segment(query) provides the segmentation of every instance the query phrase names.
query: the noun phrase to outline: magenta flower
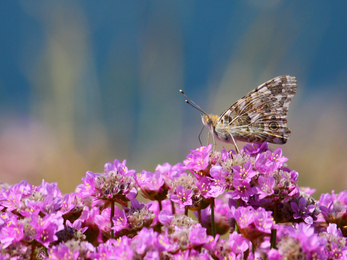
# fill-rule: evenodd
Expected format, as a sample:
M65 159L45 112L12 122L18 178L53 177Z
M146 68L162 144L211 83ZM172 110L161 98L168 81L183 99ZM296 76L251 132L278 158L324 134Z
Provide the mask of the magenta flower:
M2 248L6 248L12 244L13 242L17 242L21 240L24 236L23 231L23 226L20 224L18 222L16 218L12 218L12 219L8 224L3 226L0 230L1 230L0 235L0 240L2 247Z
M233 156L231 155L236 153L232 150L228 151L226 151L226 150L223 146L223 149L221 151L221 156L222 162L223 160L225 162Z
M111 208L106 208L100 214L93 216L95 224L97 224L98 228L103 231L103 232L108 234L111 230L110 215L111 217ZM117 207L116 205L115 208L115 212L117 212Z
M51 195L54 197L60 197L62 196L61 191L57 188L58 184L54 182L53 183L49 183L43 180L42 181L41 185L37 186L34 190L38 193L39 193L45 196L50 195Z
M57 240L56 232L63 229L63 218L61 217L61 213L59 214L53 215L48 215L43 218L40 217L36 215L32 215L31 225L33 226L36 231L35 238L36 240L46 247L52 242Z
M210 172L211 177L215 178L213 179L218 179L223 180L228 177L230 176L230 174L227 170L223 169L223 167L218 163L217 163L211 167Z
M204 170L209 164L209 156L212 146L212 144L211 144L207 146L203 146L195 150L191 150L191 152L183 162L185 164L186 168L192 170L196 172Z
M320 234L321 236L326 238L327 242L326 250L325 251L327 254L329 259L347 259L347 251L346 242L340 229L338 229L336 224L332 224L330 222L327 228L326 232Z
M22 201L22 206L20 212L20 213L22 216L29 217L34 214L35 215L39 214L39 213L41 210L43 202L41 201L35 201L28 199L24 199L26 200Z
M157 246L157 241L158 233L157 233L151 229L143 228L133 240L132 238L131 246L136 253L142 256L144 256L147 251L152 251L156 250Z
M311 225L313 222L313 218L308 214L311 214L315 209L315 205L306 205L306 200L304 197L300 197L298 205L296 202L291 202L290 204L292 209L294 213L293 217L296 219L302 218L305 222L306 223Z
M138 231L142 229L144 227L149 227L152 223L155 216L153 212L148 209L152 206L149 204L145 205L144 203L139 203L137 199L135 199L131 201L131 207L124 207L127 218L130 228L134 231Z
M257 190L259 195L259 199L262 199L273 194L274 192L275 178L271 176L259 176L258 181L259 186L257 186Z
M151 226L155 226L158 222L158 220L161 224L160 215L160 213L164 212L162 211L172 212L172 202L169 200L163 200L165 201L161 201L162 206L162 210L160 212L159 203L156 201L150 201L149 203L150 205L149 210L153 212L155 216L151 225ZM184 212L184 208L180 209L179 208L177 204L174 204L175 212L175 213L179 214L183 214Z
M164 200L166 197L168 190L167 186L165 186L164 176L160 171L153 173L143 170L142 172L136 175L136 180L138 185L143 193L143 196L149 199L154 200Z
M4 193L2 195L0 199L0 205L6 208L7 208L8 211L12 211L16 209L20 208L21 204L22 194L18 189L16 189L15 185L8 190Z
M208 178L205 176L203 176L196 184L200 191L202 196L205 198L211 198L211 197L215 198L222 194L224 192L224 188L221 183L217 180L212 179L212 181Z
M168 210L165 209L163 210L159 213L159 222L165 226L169 226L173 218L173 214Z
M207 235L206 230L207 229L200 226L198 226L190 230L189 236L189 240L190 242L193 246L197 246L202 245L209 241L212 237Z
M252 169L252 163L249 161L242 166L242 168L238 165L233 166L234 178L235 179L243 180L247 180L249 182L255 175L256 177L257 172Z
M244 237L240 234L234 231L229 237L229 245L233 253L238 254L240 254L244 252L249 248L250 248L250 241Z
M123 206L126 206L127 202L133 200L137 195L137 186L134 177L135 170L129 170L125 165L126 161L124 160L121 164L118 160L114 160L113 164L109 162L104 165L105 173L97 173L87 172L86 178L81 178L85 185L81 185L77 188L84 198L85 197L92 196L94 199L93 205L97 205L100 201L113 201L117 202Z
M62 198L58 197L54 197L53 195L49 194L44 199L41 206L41 212L45 214L49 214L56 213L61 209L63 201Z
M172 166L168 163L167 162L162 165L158 165L155 170L157 172L158 172L162 173L165 177L165 179L171 180L182 176L186 176L187 175L186 171L185 173L186 167L181 164L183 163L178 163Z
M282 167L283 163L287 161L289 159L285 157L282 157L282 150L281 148L277 148L273 153L271 151L267 150L266 152L266 156L268 160L267 163L266 163L270 170L270 172L272 172Z
M80 254L79 250L71 250L71 248L67 245L63 244L59 244L59 245L53 247L49 253L49 259L55 259L53 260L64 259L71 259L75 260L79 259L79 254Z
M267 256L269 260L281 260L283 259L283 255L276 249L272 249L268 252Z
M82 227L82 221L81 219L77 219L79 220L75 220L72 224L68 219L66 222L66 226L73 228L77 230L80 230L82 234L83 233L89 228L87 227Z
M128 225L127 218L124 210L121 210L117 207L115 207L115 214L113 218L112 217L113 224L114 222L114 227L111 229L113 229L117 232L127 227Z
M168 229L166 229L164 234L159 234L157 242L157 247L161 252L166 251L171 253L176 252L177 252L179 248L179 244L174 241L170 236L168 232Z
M51 250L47 253L49 253L49 257L44 259L60 260L61 259L71 259L76 260L84 258L85 259L90 259L90 256L94 255L95 251L95 249L93 245L85 241L81 241L80 243L75 243L71 241L65 243L61 243L57 246L53 246ZM101 259L103 258L99 258L97 259Z
M125 236L122 236L116 240L114 239L109 239L106 243L102 244L100 244L97 248L97 253L92 254L90 255L90 259L106 260L107 259L128 260L133 259L134 254L135 254L131 247L131 239Z
M265 154L263 153L256 155L255 165L255 169L256 168L258 172L265 174L266 173L271 173L272 171L272 170L267 164L267 158Z
M116 172L124 176L130 176L134 175L136 171L134 170L129 170L126 165L126 160L123 160L122 164L119 160L115 159L113 163L111 163L109 162L104 165L104 169L105 173Z
M249 199L252 195L256 194L256 189L252 187L251 187L249 182L245 180L240 180L237 179L233 180L233 185L235 189L235 190L227 192L231 195L231 198L235 200L236 200L240 198L245 202L248 202Z
M324 238L320 237L314 232L314 228L304 223L300 223L298 224L294 223L294 227L289 226L287 230L288 230L288 236L296 239L301 242L300 243L302 247L303 252L305 252L310 259L312 255L313 256L318 256L322 258L316 258L318 259L326 259L326 255L324 253L325 246L327 242Z
M263 208L259 207L254 213L254 219L253 224L254 222L255 229L264 233L271 233L271 229L273 228L275 224L274 220L272 216L272 212L271 211L267 211Z
M66 214L70 212L71 210L75 208L75 204L73 203L76 197L76 194L74 193L64 194L61 204L61 206L60 210Z
M187 190L185 190L183 186L179 185L178 185L176 189L175 193L170 196L170 200L171 200L174 202L178 203L179 207L181 208L192 205L192 199L193 191L189 189Z
M247 144L239 151L242 153L244 153L250 155L255 155L259 153L261 153L267 150L268 150L268 144L267 142L263 142L262 144L257 143Z
M322 194L318 203L319 208L322 212L322 214L324 218L327 222L341 223L341 221L345 222L345 220L347 213L347 192L343 191L336 195L334 191L331 192L333 193Z
M97 178L97 177L101 175L101 173L94 173L90 171L87 171L86 173L86 177L82 177L82 180L83 184L78 185L78 191L77 191L82 198L88 197L96 192L95 181Z
M233 215L238 224L238 226L242 229L246 228L251 224L254 222L255 212L255 210L250 206L246 207L238 207L235 211Z
M216 234L215 238L211 237L211 239L206 242L206 243L202 246L206 249L211 252L215 251L216 249L217 244L219 240L220 235L218 234Z

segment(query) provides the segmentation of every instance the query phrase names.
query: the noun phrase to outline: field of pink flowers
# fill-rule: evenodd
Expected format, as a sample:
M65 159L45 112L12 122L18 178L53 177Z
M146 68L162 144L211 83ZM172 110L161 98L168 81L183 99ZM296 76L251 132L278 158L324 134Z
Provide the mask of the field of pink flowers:
M286 162L289 158L284 157L280 148L270 151L267 143L260 144L246 145L238 155L232 150L213 151L212 145L200 147L190 153L182 163L158 165L154 173L145 171L139 172L127 168L126 161L121 162L117 160L105 164L103 173L87 172L81 183L73 193L62 194L56 183L48 183L44 181L37 187L24 181L11 186L1 182L0 205L0 225L1 259L144 259L148 260L163 259L267 259L271 260L288 259L347 259L346 237L347 233L347 194L345 190L339 194L322 194L318 201L312 198L313 189L299 187L297 183L299 175L297 171L287 168ZM144 205L135 198L140 194L150 201Z

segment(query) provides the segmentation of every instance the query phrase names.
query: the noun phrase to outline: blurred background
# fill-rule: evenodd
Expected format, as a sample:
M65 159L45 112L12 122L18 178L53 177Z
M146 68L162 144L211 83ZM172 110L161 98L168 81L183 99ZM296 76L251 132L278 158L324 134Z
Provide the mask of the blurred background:
M47 182L57 182L63 192L73 192L87 170L102 172L104 163L115 159L126 160L130 169L154 171L156 165L166 162L173 164L182 161L191 150L199 146L198 135L202 126L199 112L187 105L178 90L183 89L187 95L209 113L219 114L247 93L262 83L276 76L287 74L297 76L298 90L291 104L288 121L292 133L287 144L281 147L285 156L289 158L288 167L299 172L299 184L317 189L316 198L323 192L346 190L347 182L347 82L347 32L346 1L321 2L249 0L239 1L42 1L0 1L0 181L14 184L24 179L38 186L44 178ZM207 141L207 130L202 138ZM219 143L218 150L224 145Z

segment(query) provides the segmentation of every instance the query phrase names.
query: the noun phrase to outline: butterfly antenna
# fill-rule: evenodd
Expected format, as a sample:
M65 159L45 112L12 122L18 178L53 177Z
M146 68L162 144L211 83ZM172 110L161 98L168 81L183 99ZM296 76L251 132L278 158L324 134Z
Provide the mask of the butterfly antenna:
M181 90L178 90L189 100L185 100L186 103L190 105L194 108L201 112L202 113L206 115L208 115L205 111L192 100Z

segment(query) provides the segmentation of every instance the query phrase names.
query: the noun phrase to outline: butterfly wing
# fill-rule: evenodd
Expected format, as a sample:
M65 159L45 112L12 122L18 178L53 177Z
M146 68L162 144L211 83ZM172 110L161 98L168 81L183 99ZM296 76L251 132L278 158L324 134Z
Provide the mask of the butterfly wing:
M225 111L222 114L219 118L215 130L217 134L225 134L225 130L237 140L249 142L262 142L266 141L271 143L284 144L288 139L290 131L287 125L287 115L290 102L296 91L296 78L289 75L285 75L274 78L264 83L246 95Z

